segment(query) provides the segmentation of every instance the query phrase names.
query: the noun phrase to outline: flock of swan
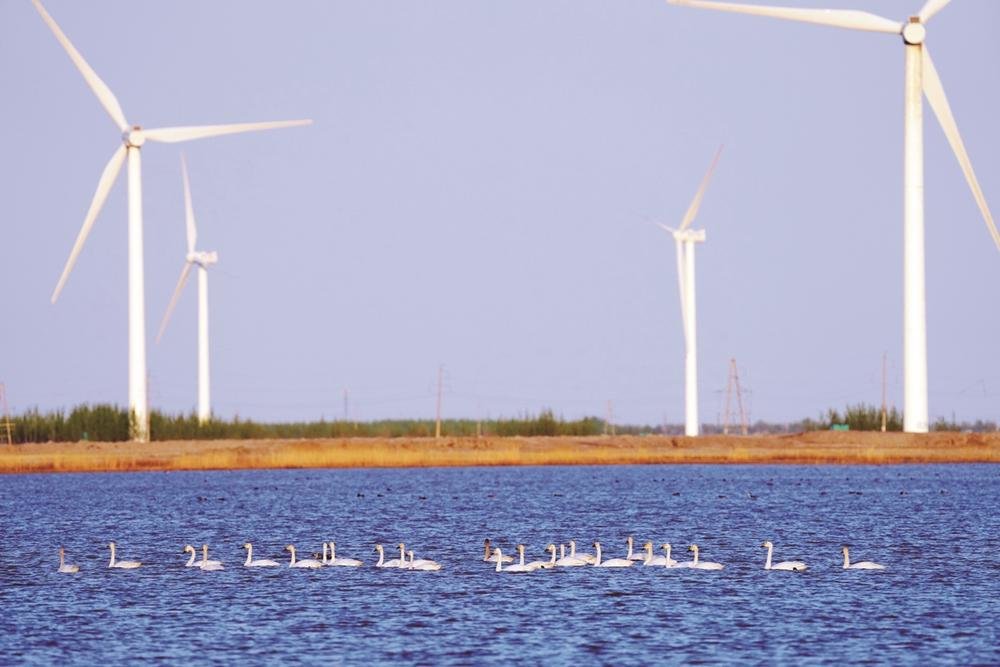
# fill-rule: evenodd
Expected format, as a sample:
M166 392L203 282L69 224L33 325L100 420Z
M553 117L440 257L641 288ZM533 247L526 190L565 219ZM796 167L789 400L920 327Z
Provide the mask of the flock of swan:
M495 572L525 573L554 568L587 566L609 568L631 567L635 565L698 570L721 570L726 566L717 562L701 560L698 544L691 544L687 550L693 553L692 560L679 561L672 558L670 543L660 545L664 555L654 555L652 541L645 542L640 552L634 551L634 537L626 538L627 552L624 558L604 558L601 543L594 541L595 554L577 552L575 540L568 541L569 553L566 552L566 544L559 545L559 558L555 544L549 544L544 550L550 554L548 560L525 561L525 545L517 544L518 562L510 555L504 555L500 547L493 547L489 538L484 539L483 562L495 563ZM316 569L327 567L362 567L363 561L352 558L339 558L336 553L336 542L323 542L321 558L297 558L295 545L288 544L284 549L290 553L289 568ZM442 569L441 564L432 560L415 558L413 550L407 550L404 543L399 543L399 558L386 559L383 545L375 544L374 551L379 557L373 567L421 571L437 571ZM185 566L207 571L224 570L223 562L208 558L208 544L201 547L201 559L197 560L197 550L191 545L184 546L183 553L190 554ZM802 572L808 569L807 564L800 560L772 562L773 543L765 540L761 546L767 550L764 569L769 570ZM843 569L866 570L883 570L886 566L870 561L851 562L848 546L842 548ZM247 552L243 567L280 567L280 562L268 559L254 559L252 543L247 542L242 546ZM116 544L111 541L109 568L128 570L140 568L142 561L117 559ZM79 565L65 563L65 548L59 547L59 573L79 573Z
M726 566L717 562L701 560L699 546L693 543L687 550L693 553L692 560L680 561L671 558L671 543L661 544L664 556L653 556L653 542L644 542L642 552L634 552L634 539L631 535L626 539L627 551L625 558L604 559L600 542L593 542L595 554L577 552L575 541L569 540L569 551L567 555L565 543L560 545L557 559L555 544L549 544L545 549L550 555L550 559L525 562L525 545L519 543L516 548L519 556L517 563L512 556L504 556L500 548L492 547L489 538L485 539L483 561L495 563L496 572L523 573L550 568L585 566L614 568L629 567L639 564L643 566L657 566L669 568L705 570L721 570ZM790 561L772 562L773 542L765 541L760 545L768 551L763 569L800 572L809 569L804 561ZM843 569L870 570L882 570L886 566L870 561L850 562L849 547L845 545L842 549L843 559Z

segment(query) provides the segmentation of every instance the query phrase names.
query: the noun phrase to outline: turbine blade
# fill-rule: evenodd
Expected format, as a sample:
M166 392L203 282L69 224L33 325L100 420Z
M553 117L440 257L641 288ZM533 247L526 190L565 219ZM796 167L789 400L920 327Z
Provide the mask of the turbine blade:
M159 331L155 343L159 344L168 323L190 274L190 270L192 266L192 262L185 262L180 277L167 308L163 317Z
M927 23L927 21L952 1L950 0L928 0L918 13L921 23Z
M692 224L700 208L701 203L722 152L724 146L720 145L707 172L704 177L695 196L686 212L678 231L684 231Z
M685 287L685 262L682 242L675 238L678 279L679 299L682 317L682 325L684 334L685 344L687 344L688 327L687 322L687 306L685 296L686 292Z
M89 65L68 39L60 28L38 0L32 0L34 6L83 76L89 86L112 119L121 131L125 131L129 126L119 103L110 89Z
M201 126L172 127L143 130L145 138L155 142L174 143L237 133L266 130L308 125L312 123L311 119L299 120Z
M126 146L123 144L118 147L105 167L99 180L97 188L87 213L85 219L57 285L51 297L51 302L55 303L69 276L98 215L120 171L127 152Z
M923 48L923 87L930 106L936 115L950 145L956 156L978 206L996 245L1000 250L1000 236L983 193L977 180L970 160L961 137L941 82L926 45Z
M896 34L900 34L903 26L899 22L866 12L855 10L832 10L795 8L741 4L737 3L702 0L666 0L669 4L755 15L824 25L850 29Z
M188 253L193 253L195 249L197 238L197 232L190 191L189 179L186 164L186 159L183 153L181 155L185 202L185 215Z

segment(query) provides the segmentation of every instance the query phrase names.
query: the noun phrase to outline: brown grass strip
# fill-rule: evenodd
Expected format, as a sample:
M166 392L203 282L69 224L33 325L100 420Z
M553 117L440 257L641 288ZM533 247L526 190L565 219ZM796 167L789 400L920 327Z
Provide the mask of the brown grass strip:
M687 464L887 464L916 463L1000 463L1000 434L933 433L929 434L812 432L789 435L676 437L542 437L520 438L362 438L310 440L258 440L170 441L145 444L77 442L0 446L0 473L101 472L299 468L346 468L562 465Z

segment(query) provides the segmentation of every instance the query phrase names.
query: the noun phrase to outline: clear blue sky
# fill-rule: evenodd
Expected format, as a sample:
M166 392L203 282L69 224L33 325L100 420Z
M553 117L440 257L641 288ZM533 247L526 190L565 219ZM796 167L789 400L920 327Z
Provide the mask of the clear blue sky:
M213 406L218 415L272 420L340 417L347 387L352 419L433 415L437 365L446 365L446 416L511 415L548 406L567 417L604 413L609 398L621 422L683 421L683 345L672 240L649 222L678 223L719 142L727 146L697 221L709 240L696 251L702 421L717 421L730 357L738 360L755 419L790 420L855 401L879 402L881 354L889 353L889 400L902 404L902 47L899 37L673 7L659 1L555 1L151 2L47 0L46 7L121 102L129 121L149 127L312 117L314 127L186 143L201 247L221 255L210 277ZM120 178L57 305L48 300L119 134L28 0L0 1L0 175L4 213L0 229L0 375L14 410L127 400L126 178ZM1000 419L999 257L937 122L925 106L930 416ZM143 148L147 324L152 405L170 411L190 411L196 402L196 291L191 283L160 346L152 340L184 259L185 246L178 146L158 144ZM1000 42L1000 3L956 0L931 21L928 41L987 199L1000 214ZM787 5L866 9L899 20L918 10L923 0L800 0Z

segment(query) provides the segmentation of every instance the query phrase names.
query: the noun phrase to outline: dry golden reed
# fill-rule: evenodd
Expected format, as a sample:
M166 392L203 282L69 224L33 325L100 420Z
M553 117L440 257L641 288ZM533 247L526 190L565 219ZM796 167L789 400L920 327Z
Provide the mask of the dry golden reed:
M1000 463L1000 434L931 433L923 434L852 432L812 432L799 434L740 437L732 436L704 436L699 438L622 436L618 437L432 438L354 438L311 440L258 440L170 441L145 444L77 442L0 446L0 473L264 469L275 468L321 468L661 464L883 464L906 463Z

